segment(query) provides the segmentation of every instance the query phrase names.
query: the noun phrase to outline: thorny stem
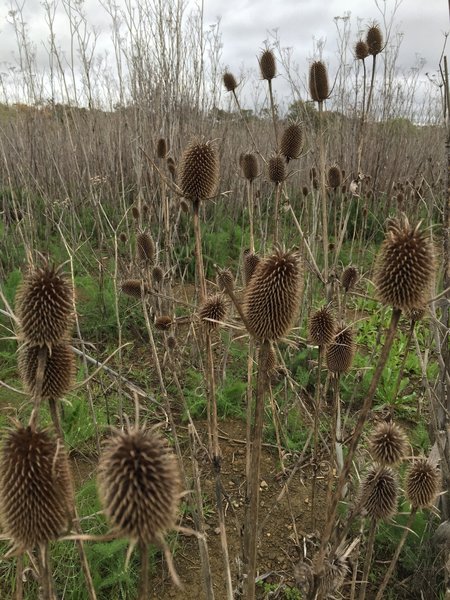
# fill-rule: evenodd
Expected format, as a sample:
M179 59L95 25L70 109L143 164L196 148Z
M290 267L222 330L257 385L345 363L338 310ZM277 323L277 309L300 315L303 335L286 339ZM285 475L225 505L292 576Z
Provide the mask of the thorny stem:
M278 244L279 236L280 209L280 200L282 185L280 182L275 185L275 193L274 214L275 220L273 242L274 246Z
M147 600L149 596L149 557L148 546L145 542L140 542L139 546L140 554L140 561L141 565L138 596L139 600Z
M247 192L248 210L249 218L250 252L254 253L255 248L254 239L254 232L253 211L254 199L253 195L254 189L253 181L247 179Z
M269 93L271 109L272 119L274 128L275 142L276 147L278 152L278 134L276 118L275 107L272 85L272 81L270 78L268 81Z
M368 536L367 541L365 557L364 562L363 573L360 590L359 596L359 600L365 600L367 586L368 582L368 578L372 561L375 538L376 531L376 527L377 523L375 519L371 519L370 523Z
M326 191L325 157L324 128L323 102L319 102L319 156L320 162L319 166L320 170L320 191L322 214L322 230L323 252L323 276L327 291L327 296L329 295L328 284L328 254L329 250L328 235L327 190Z
M318 466L318 438L319 418L321 402L321 372L323 356L322 348L319 345L318 356L318 370L315 394L314 411L314 422L313 445L313 467L314 471L311 494L311 508L312 530L314 531L316 523L315 506Z

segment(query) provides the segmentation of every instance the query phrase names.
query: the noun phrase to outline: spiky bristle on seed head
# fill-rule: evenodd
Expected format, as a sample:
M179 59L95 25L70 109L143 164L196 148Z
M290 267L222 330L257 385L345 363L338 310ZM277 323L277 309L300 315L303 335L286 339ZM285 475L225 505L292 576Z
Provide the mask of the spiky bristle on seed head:
M237 82L233 74L229 72L225 72L223 76L223 81L225 88L228 92L233 92L237 87Z
M210 332L218 328L221 324L215 321L223 321L226 315L227 307L224 296L221 294L213 294L215 295L208 296L199 311L199 316L205 329Z
M276 64L275 55L271 49L264 50L259 59L260 70L262 78L266 80L272 80L276 75Z
M75 356L68 341L53 345L46 359L42 383L41 398L45 400L50 399L57 400L62 398L70 389L74 383L76 371ZM19 349L18 356L18 362L19 372L26 390L30 395L34 395L37 391L37 382L36 380L40 347L25 344Z
M179 184L183 194L187 198L193 201L199 201L213 197L217 189L219 176L219 160L216 145L209 141L204 142L199 140L195 140L189 144L182 156L180 171Z
M246 153L242 155L240 163L244 177L249 181L253 181L258 175L258 163L256 155L252 153Z
M366 37L366 42L368 49L369 54L375 56L379 54L383 49L383 35L379 26L375 23L369 27Z
M370 436L369 441L369 447L372 458L382 465L396 465L405 457L407 449L407 439L403 430L399 426L392 422L381 422L374 430Z
M358 270L356 267L350 265L344 269L342 274L341 281L343 287L346 292L349 292L355 285L358 280L359 275Z
M299 124L295 123L291 123L284 131L281 138L280 147L280 151L287 161L288 162L299 157L302 149L302 130Z
M326 346L333 342L336 330L336 321L332 310L327 306L325 306L313 313L309 320L309 338L312 343L320 347Z
M286 178L286 163L281 154L277 154L269 158L267 166L268 177L270 181L271 181L277 185L281 184Z
M309 72L309 89L312 99L320 103L327 99L329 95L329 88L327 68L322 61L316 61L311 64Z
M420 458L413 463L406 476L405 489L407 498L411 504L415 509L425 508L431 506L434 502L441 489L441 478L439 468L429 460L425 458Z
M355 351L355 346L353 330L348 326L341 324L337 331L333 340L327 347L326 356L326 362L328 370L336 374L340 374L349 371L352 365Z
M398 485L395 473L390 467L384 466L377 467L373 466L369 470L361 484L360 491L360 500L361 506L365 514L370 518L376 520L387 519L393 516L397 512L398 490Z
M358 60L365 60L369 55L369 49L366 42L364 40L360 40L356 42L355 49L355 55Z

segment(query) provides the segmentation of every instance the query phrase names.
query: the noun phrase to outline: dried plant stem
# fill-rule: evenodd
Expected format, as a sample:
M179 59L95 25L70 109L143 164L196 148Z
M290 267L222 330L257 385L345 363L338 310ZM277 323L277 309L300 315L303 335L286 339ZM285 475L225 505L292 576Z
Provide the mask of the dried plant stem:
M35 428L42 399L42 394L43 382L47 360L48 354L48 348L44 346L39 349L37 358L36 379L33 397L33 409L30 417L29 424L30 427Z
M333 426L334 432L334 438L335 454L336 464L339 474L342 470L343 466L343 453L341 437L342 437L341 424L341 403L339 390L340 382L340 377L337 375L334 382L334 396L333 400L334 404L333 408L334 420Z
M403 354L402 361L398 373L394 390L392 394L392 398L390 402L392 408L394 406L399 390L403 376L404 369L407 357L409 353L410 346L412 337L414 331L415 323L413 320L410 325L406 342L405 350Z
M382 583L379 588L375 600L381 600L392 575L404 544L408 535L416 513L417 508L412 508L403 532L402 536L399 541L395 552L392 558L389 566Z
M195 254L197 277L197 291L200 305L202 304L206 297L206 283L204 270L202 250L201 233L199 215L200 201L196 199L193 203L193 221L195 240Z
M369 529L366 548L365 553L363 572L359 595L359 600L365 600L369 574L372 562L376 530L377 523L375 519L371 519Z
M314 409L313 449L313 468L314 470L311 493L311 512L312 530L314 531L316 525L315 502L316 498L317 476L319 468L318 461L318 453L319 443L318 436L321 399L321 372L323 357L323 353L321 347L319 347L318 354L318 369L315 394Z
M39 566L40 584L42 592L42 600L55 600L56 596L54 590L53 580L51 572L50 560L48 548L48 543L40 544L38 551L39 561Z
M14 600L23 600L23 578L24 562L24 558L23 553L17 557L16 564L16 574L15 581Z
M148 600L149 594L149 558L148 545L142 542L139 544L140 558L140 576L139 583L138 600Z
M273 242L274 246L278 244L279 238L279 234L280 212L280 201L282 186L283 185L279 183L275 185L275 194L274 213L275 221L274 225L274 229Z
M278 151L279 144L278 146L278 137L277 122L275 108L275 104L273 94L272 84L272 80L270 79L268 80L269 94L270 101L273 126L274 128L275 144Z
M252 407L252 402L253 396L252 392L253 388L253 372L255 352L255 345L254 340L250 337L249 344L249 350L247 362L247 377L246 400L246 478L247 486L248 488L250 477L249 479L251 464L251 439Z
M250 252L254 253L255 249L254 238L254 216L253 212L254 202L254 186L252 180L247 180L247 199L248 205L249 225L250 247Z
M326 188L325 157L324 128L323 102L319 102L319 158L320 180L320 193L321 201L322 223L323 260L323 276L327 289L327 296L329 295L328 286L328 254L329 250L328 233L327 192Z

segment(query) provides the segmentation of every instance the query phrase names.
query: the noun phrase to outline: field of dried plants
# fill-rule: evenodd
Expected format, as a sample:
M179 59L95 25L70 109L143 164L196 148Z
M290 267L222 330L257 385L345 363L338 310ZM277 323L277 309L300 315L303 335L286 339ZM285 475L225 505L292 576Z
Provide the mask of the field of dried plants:
M182 599L445 599L450 593L450 446L449 251L450 95L445 51L428 90L419 92L417 71L402 81L396 67L399 39L391 35L392 22L369 23L353 33L347 18L338 27L341 64L334 74L321 58L321 45L304 78L298 74L289 52L275 39L258 52L258 81L251 84L260 97L251 110L246 79L221 66L218 29L204 33L201 13L185 14L182 3L143 0L125 10L106 2L117 60L115 75L92 58L94 50L82 4L67 2L67 16L80 62L65 64L56 44L49 46L50 72L40 72L20 7L10 14L21 49L20 79L2 83L3 102L0 106L0 436L0 598L21 600ZM284 108L276 89L282 78L292 94ZM52 2L43 5L53 35Z

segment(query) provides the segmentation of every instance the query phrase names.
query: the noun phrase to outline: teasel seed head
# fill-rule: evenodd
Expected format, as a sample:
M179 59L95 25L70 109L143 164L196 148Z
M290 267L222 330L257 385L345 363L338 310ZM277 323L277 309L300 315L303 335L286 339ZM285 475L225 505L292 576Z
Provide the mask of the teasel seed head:
M260 365L261 368L264 369L268 376L271 377L275 373L277 366L277 360L275 348L273 344L270 344L268 351L266 360L265 365Z
M184 196L193 201L197 201L210 198L214 195L217 188L219 176L219 162L217 150L215 146L212 142L203 142L194 140L187 148L183 154L181 163L180 180L180 187Z
M327 348L326 355L326 362L328 370L337 374L344 373L350 370L353 360L355 349L354 335L351 328L343 324L342 323L333 340Z
M282 183L286 178L286 169L285 162L283 158L279 153L269 158L267 167L268 171L268 176L270 181L277 185Z
M127 236L125 232L121 232L119 236L120 241L124 244L126 244L128 240Z
M258 176L258 163L256 155L252 153L246 153L242 155L241 165L242 171L244 176L247 180L252 181Z
M287 334L297 314L303 287L303 273L297 251L291 251L285 252L278 247L273 254L261 260L246 287L244 299L244 310L250 331L257 339L275 341Z
M342 182L341 171L339 167L335 165L334 165L329 168L328 172L328 176L327 178L329 187L335 190L340 187Z
M132 215L136 221L138 221L140 217L140 213L139 209L137 205L133 205L131 208Z
M341 587L350 569L348 558L338 555L331 558L329 557L324 559L323 570L319 582L317 591L322 597L327 598ZM316 555L313 559L313 565L314 571L316 571Z
M221 292L225 292L227 287L233 290L234 286L234 277L230 269L224 269L217 273L216 280L218 287Z
M76 369L74 354L70 346L66 341L52 346L46 360L43 378L41 394L42 399L52 399L57 400L62 398L71 388L74 382ZM18 358L18 363L20 376L28 393L33 396L36 391L36 379L40 347L25 344L19 349Z
M256 254L252 252L248 249L245 249L243 255L243 273L244 285L247 287L254 273L256 268L262 259Z
M200 308L199 312L199 316L205 329L210 332L218 328L221 325L215 321L223 321L227 312L227 305L224 296L221 294L215 294L208 297ZM214 321L208 320L213 319Z
M283 133L280 144L280 151L287 161L288 162L299 157L302 149L302 130L299 124L293 123L286 128Z
M296 586L300 591L302 596L307 597L313 584L314 573L312 568L307 562L301 561L294 565L294 577Z
M155 328L158 330L165 331L169 330L173 323L173 318L168 315L161 315L155 318Z
M223 82L225 87L228 92L233 92L237 87L237 82L233 74L229 72L225 72L223 76Z
M369 49L367 43L363 40L358 40L355 46L355 55L358 60L365 60L369 55Z
M56 268L46 264L42 267L33 267L26 274L17 294L16 301L17 313L20 323L22 336L28 344L41 346L46 345L50 347L65 338L72 324L73 308L73 287L66 277Z
M276 75L276 62L274 53L269 49L264 50L259 59L260 70L262 78L269 81L273 79Z
M406 217L402 219L390 221L388 231L375 263L374 281L378 291L378 297L383 304L407 311L413 308L422 308L426 303L430 295L435 269L434 253L430 239L419 229L420 224L414 227L410 225Z
M311 64L309 74L309 86L310 94L313 100L320 103L327 99L329 95L329 87L327 69L325 65L322 61L316 61Z
M318 190L319 186L319 184L318 179L314 178L312 182L312 185L314 190Z
M152 279L156 284L160 284L163 281L164 277L164 272L161 266L157 265L153 267L152 272Z
M136 279L127 279L122 282L121 285L122 292L127 295L134 298L140 299L142 295L142 289L145 295L150 292L148 285L144 281Z
M172 178L175 179L176 177L176 167L175 162L173 158L169 156L167 159L167 167Z
M68 457L61 442L54 439L48 432L20 426L7 433L3 440L0 461L0 519L4 534L12 539L14 551L22 552L55 539L68 528L70 515L73 507L74 493Z
M358 269L353 266L347 266L342 273L341 282L345 292L349 292L355 285L357 281L359 276Z
M309 193L309 190L307 186L303 186L302 189L302 193L304 197L307 197Z
M153 263L155 256L155 244L150 234L146 232L140 232L137 237L137 251L139 259L148 263Z
M168 146L167 142L165 138L159 138L157 142L157 157L160 159L165 159L167 155L168 151Z
M309 338L313 344L322 347L327 346L333 342L336 330L336 321L333 313L329 307L325 306L313 313L309 321Z
M151 543L158 535L162 535L175 526L180 497L181 483L178 465L175 457L161 437L154 431L131 430L130 432L118 432L107 441L99 461L98 474L99 494L107 516L113 526L121 535L145 544Z
M366 42L368 49L369 53L373 56L377 55L382 51L383 47L383 36L380 27L376 24L374 24L368 29L366 37Z
M417 509L431 506L434 502L441 489L441 477L438 467L426 458L422 458L415 461L406 476L406 495L413 508Z
M390 467L384 466L376 467L374 466L370 468L361 485L360 494L360 501L363 511L370 518L376 520L387 519L393 516L397 512L398 490L398 485L395 473Z
M403 460L406 454L407 448L407 439L403 430L393 422L381 422L374 430L370 436L369 441L370 452L373 459L381 465L395 465Z
M172 351L176 349L178 344L177 345L177 340L175 336L173 335L169 335L166 340L167 346L170 351Z

